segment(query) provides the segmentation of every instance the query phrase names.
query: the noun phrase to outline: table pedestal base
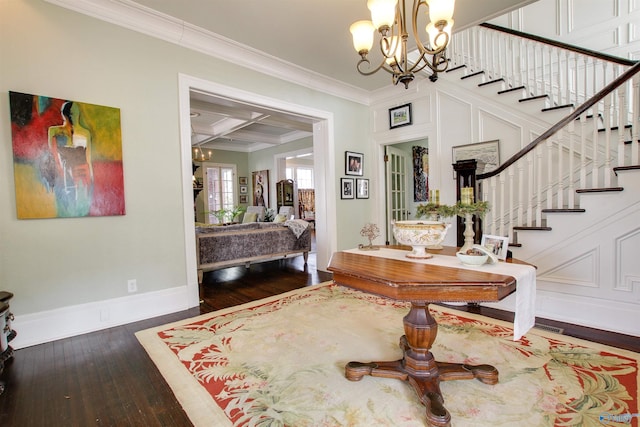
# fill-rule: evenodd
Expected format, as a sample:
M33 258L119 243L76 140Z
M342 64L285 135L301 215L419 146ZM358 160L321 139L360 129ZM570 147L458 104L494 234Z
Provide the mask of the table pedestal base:
M437 333L437 324L429 312L428 303L413 302L410 312L403 319L405 334L400 339L400 346L403 351L403 358L395 361L369 362L349 362L345 369L345 375L348 380L359 381L366 375L377 377L394 378L409 382L426 408L427 423L431 426L445 427L450 426L451 416L444 406L444 402L439 385L441 381L471 379L477 379L486 384L492 385L498 383L498 372L496 368L490 365L473 365L436 362L430 350Z

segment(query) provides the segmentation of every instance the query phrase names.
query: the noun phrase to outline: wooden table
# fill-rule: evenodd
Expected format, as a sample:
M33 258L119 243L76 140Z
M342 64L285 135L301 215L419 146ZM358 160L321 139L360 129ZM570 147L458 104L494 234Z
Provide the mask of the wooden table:
M439 385L440 381L471 379L475 378L486 384L492 385L498 383L498 370L490 365L474 365L436 362L430 350L437 334L437 324L427 308L431 302L475 302L498 301L516 290L516 279L510 276L370 256L364 251L360 253L339 252L332 255L328 270L333 272L333 280L337 284L389 298L411 302L411 308L403 320L405 334L400 339L400 346L403 352L403 358L395 361L349 362L344 370L347 380L358 381L365 375L398 379L409 382L426 408L427 423L432 426L450 426L451 416L444 406L444 402ZM435 253L453 255L456 248L446 248Z

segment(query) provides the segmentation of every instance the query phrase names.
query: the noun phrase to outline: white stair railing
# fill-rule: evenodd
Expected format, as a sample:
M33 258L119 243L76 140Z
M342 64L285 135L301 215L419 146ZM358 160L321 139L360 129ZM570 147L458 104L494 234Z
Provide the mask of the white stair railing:
M488 80L503 79L507 88L524 87L529 97L546 96L548 107L568 105L580 105L593 96L632 65L632 61L565 44L552 40L485 23L454 34L448 50L451 69L464 64L471 73L483 70ZM618 101L614 100L614 105L618 106Z
M611 188L615 183L615 167L640 166L638 142L640 105L638 105L640 81L640 63L629 70L598 94L555 125L493 172L477 176L483 200L489 201L492 207L484 221L485 231L493 233L499 231L501 235L509 236L515 242L513 227L543 227L543 209L579 209L576 197L579 190ZM613 114L615 107L612 101L614 97L625 101L624 108L619 109L619 116L633 115L636 119L618 128L621 119ZM590 114L594 110L601 114L595 117ZM636 99L635 103L627 103L626 99Z
M477 176L482 199L489 201L492 207L483 224L487 233L508 236L511 242L516 242L514 227L544 227L544 209L578 209L577 189L608 188L615 184L615 167L640 166L639 144L640 122L640 64L555 42L487 24L483 24L454 35L449 49L450 70L464 64L468 74L484 71L485 81L503 79L505 89L524 86L528 97L547 95L548 107L572 104L575 110L553 126L493 172Z

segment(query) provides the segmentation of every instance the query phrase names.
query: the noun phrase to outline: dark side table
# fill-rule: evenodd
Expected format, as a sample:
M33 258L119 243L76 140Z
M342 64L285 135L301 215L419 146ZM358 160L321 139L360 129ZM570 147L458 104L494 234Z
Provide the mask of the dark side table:
M12 358L14 354L14 350L9 344L17 335L16 331L12 329L11 324L14 318L13 314L10 311L9 301L13 298L13 294L6 291L0 291L0 375L4 371L5 362ZM0 394L2 394L5 389L5 384L0 381Z

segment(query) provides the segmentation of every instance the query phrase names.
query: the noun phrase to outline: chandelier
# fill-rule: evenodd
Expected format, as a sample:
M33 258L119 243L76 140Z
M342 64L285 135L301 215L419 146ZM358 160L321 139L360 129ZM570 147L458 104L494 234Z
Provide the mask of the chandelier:
M433 71L429 79L436 82L438 73L447 70L448 62L444 55L451 36L451 30L454 23L452 18L455 0L413 0L412 17L412 28L417 50L415 58L409 58L407 45L409 37L407 23L407 13L404 0L368 0L367 6L371 12L372 21L358 21L351 25L350 30L352 34L354 47L361 57L357 64L357 71L363 75L372 75L381 69L391 74L393 84L403 83L406 89L413 79L415 74L427 67ZM380 49L383 57L379 65L372 69L368 56L374 42L374 35L376 28L380 35ZM423 43L418 32L418 20L419 8L424 5L428 7L426 31L428 38L427 43Z
M211 156L212 154L210 149L206 155L204 151L203 151L201 147L195 147L193 150L192 160L195 162L207 162L211 160Z

